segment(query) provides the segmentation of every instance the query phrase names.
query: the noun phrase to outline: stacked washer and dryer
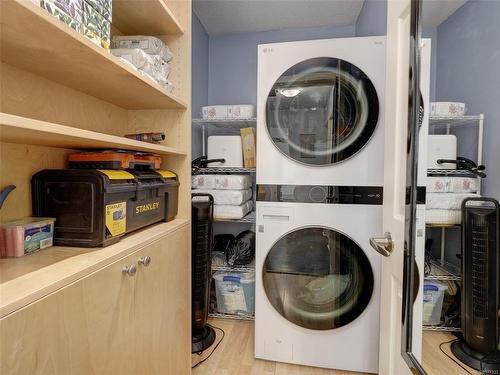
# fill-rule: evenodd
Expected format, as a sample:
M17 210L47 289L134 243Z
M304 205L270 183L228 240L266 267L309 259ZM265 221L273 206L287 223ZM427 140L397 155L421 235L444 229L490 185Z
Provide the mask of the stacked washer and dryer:
M369 246L369 238L378 236L382 231L385 52L385 37L335 39L260 45L258 51L257 176L258 191L257 202L255 350L256 358L320 367L367 372L378 372L380 281L381 263L379 254Z

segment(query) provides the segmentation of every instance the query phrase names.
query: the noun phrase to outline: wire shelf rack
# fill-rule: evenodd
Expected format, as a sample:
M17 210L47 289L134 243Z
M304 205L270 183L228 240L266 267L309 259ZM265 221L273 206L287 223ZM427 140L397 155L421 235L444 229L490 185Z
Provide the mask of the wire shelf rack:
M477 178L478 176L469 171L465 170L453 169L428 169L427 171L427 175L436 177L437 176L461 177L468 177Z
M474 125L478 125L480 120L484 120L484 115L466 115L462 116L429 116L429 125L434 126L453 126Z
M241 266L231 266L227 265L221 266L216 266L212 265L212 270L215 271L225 271L250 272L255 272L255 268L254 264L249 264L251 265Z
M212 120L197 118L192 120L193 125L200 126L212 126L217 128L230 129L239 129L247 127L256 127L256 118L238 119L212 119Z
M255 223L256 219L256 216L254 211L252 211L242 218L240 219L230 219L218 218L214 218L214 221L217 222L224 222L243 223Z
M251 315L246 315L228 314L216 312L209 312L208 316L212 318L223 319L227 319L242 320L253 321L255 316Z
M257 169L253 168L233 167L208 167L206 168L201 168L197 170L197 174L212 173L255 173Z
M431 259L430 264L431 269L430 272L431 274L423 277L427 280L455 281L461 281L461 273L460 268L448 262L439 260Z
M421 328L425 331L445 332L461 332L461 328L457 327L441 326L440 326L425 325Z

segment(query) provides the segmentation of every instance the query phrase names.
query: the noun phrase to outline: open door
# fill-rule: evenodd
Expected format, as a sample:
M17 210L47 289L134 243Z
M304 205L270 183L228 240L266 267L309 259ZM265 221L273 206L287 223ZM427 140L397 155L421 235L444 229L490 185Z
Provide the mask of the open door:
M408 287L415 284L404 279L418 277L414 259L417 188L418 123L420 102L419 87L419 53L415 45L418 40L419 0L393 0L388 2L387 36L385 149L383 227L385 233L384 237L371 239L372 246L384 256L382 263L379 374L390 374L425 373L411 352L411 321L407 320L407 307L413 304L413 298L417 291Z

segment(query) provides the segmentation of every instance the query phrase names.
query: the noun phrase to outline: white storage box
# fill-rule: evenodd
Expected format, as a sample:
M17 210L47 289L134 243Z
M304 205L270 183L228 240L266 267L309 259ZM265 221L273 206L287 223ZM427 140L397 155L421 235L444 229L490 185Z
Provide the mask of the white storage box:
M255 279L253 273L217 271L213 276L215 283L217 306L217 311L221 313L245 315L254 315L255 285Z
M224 158L226 163L210 163L211 167L217 166L234 167L243 167L243 154L241 136L209 136L207 144L208 149L207 154L208 159L213 159Z
M466 110L465 103L457 102L430 102L430 116L443 116L447 117L452 116L463 116Z
M242 105L232 105L230 110L230 114L231 118L236 119L243 119L254 118L255 116L255 106L253 105L246 105L240 104Z
M0 257L19 257L24 256L53 245L54 226L55 218L30 217L25 219L8 222L0 225Z
M196 193L209 194L213 197L215 205L230 205L237 206L242 204L246 202L252 198L252 189L238 190L219 190L201 189L197 189L192 191L192 193Z
M448 163L442 164L438 164L437 161L439 159L446 159L457 160L457 140L456 136L452 135L428 135L428 152L427 165L428 169L456 169L456 164Z

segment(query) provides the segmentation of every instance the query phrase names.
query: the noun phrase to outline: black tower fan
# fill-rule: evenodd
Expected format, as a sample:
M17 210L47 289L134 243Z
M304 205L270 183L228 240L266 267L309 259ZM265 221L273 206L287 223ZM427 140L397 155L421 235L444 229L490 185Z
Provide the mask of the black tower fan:
M462 315L462 323L463 339L452 344L451 348L454 355L464 363L473 368L485 373L500 374L500 228L500 211L499 204L496 200L488 198L469 198L464 201L462 207L462 240L463 258L462 262L463 294L461 311Z
M192 197L192 353L197 353L201 352L212 345L215 339L215 332L211 327L207 325L210 291L211 271L211 251L213 243L213 197L208 194L193 194Z

